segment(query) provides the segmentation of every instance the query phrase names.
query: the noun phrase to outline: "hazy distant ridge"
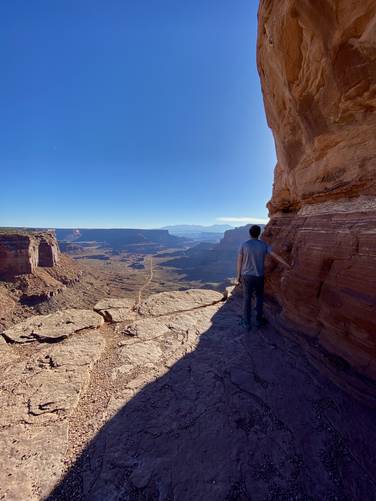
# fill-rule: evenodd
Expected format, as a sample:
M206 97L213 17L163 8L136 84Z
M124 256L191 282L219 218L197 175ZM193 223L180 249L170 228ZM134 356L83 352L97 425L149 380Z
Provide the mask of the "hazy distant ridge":
M201 225L180 224L182 225L172 225L166 226L160 229L168 230L172 235L176 235L180 236L184 234L185 235L192 233L223 233L228 230L232 229L233 227L227 224L216 224L207 226Z

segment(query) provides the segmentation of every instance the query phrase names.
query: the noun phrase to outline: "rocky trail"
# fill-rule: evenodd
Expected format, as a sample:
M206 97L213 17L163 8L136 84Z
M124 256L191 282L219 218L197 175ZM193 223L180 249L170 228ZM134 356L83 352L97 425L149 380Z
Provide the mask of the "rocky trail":
M310 363L301 345L268 327L248 333L239 327L240 298L236 294L225 301L221 293L199 289L155 294L140 302L136 312L131 299L103 299L91 310L70 310L30 318L6 330L0 345L2 373L0 451L0 499L13 500L217 500L230 501L241 500L376 499L376 429L375 410L350 396L325 378Z
M142 299L142 295L147 288L151 283L153 279L153 258L151 255L149 258L149 273L147 279L142 287L139 289L138 296L135 306L137 308L141 303Z

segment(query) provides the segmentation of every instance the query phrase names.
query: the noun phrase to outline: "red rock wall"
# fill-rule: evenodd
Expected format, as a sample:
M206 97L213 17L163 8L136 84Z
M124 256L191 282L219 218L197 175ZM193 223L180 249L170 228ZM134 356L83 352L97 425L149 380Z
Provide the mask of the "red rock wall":
M274 134L278 162L276 167L272 198L268 205L271 218L264 235L294 266L288 272L273 263L269 264L268 292L273 299L281 321L297 327L301 332L315 336L327 349L342 356L364 373L376 377L376 2L372 0L316 0L261 0L259 10L258 64L268 122Z
M37 243L30 236L17 234L0 234L0 275L11 275L32 273L37 263Z
M57 241L54 235L47 233L38 236L38 240L39 244L38 249L38 266L45 267L52 267L56 265L59 259L59 250Z
M59 258L59 251L57 242L55 236L51 233L32 233L28 234L24 233L9 232L9 233L4 232L0 234L0 276L5 277L33 273L38 266L49 267L55 266Z

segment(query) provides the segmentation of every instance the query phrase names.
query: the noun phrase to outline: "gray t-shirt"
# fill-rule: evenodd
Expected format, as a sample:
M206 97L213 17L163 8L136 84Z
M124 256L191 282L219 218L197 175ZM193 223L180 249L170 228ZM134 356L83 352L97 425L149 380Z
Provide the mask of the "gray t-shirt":
M256 239L250 239L242 244L239 251L243 256L241 272L241 275L248 275L260 277L264 277L264 262L265 256L271 252L271 246L267 245L264 241Z

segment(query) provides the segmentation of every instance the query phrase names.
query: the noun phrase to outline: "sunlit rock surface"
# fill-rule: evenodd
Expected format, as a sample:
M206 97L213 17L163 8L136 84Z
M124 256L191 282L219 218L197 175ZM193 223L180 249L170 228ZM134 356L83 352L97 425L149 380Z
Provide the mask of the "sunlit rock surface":
M213 290L197 289L191 289L186 291L164 292L152 295L140 304L138 311L142 315L157 316L169 314L179 311L192 309L211 305L223 300L223 294Z
M240 327L241 295L235 292L227 302L217 292L195 290L150 295L142 304L149 310L124 323L109 322L94 328L104 320L99 314L85 310L68 310L52 315L33 317L35 332L48 333L23 344L0 342L1 389L0 394L0 498L17 501L45 499L51 501L128 499L132 501L159 499L197 500L332 499L374 499L376 462L374 443L376 439L375 392L370 393L367 407L331 383L311 366L301 345L268 327L248 332ZM124 307L123 299L107 300L97 303L105 308ZM15 326L18 332L28 332L22 323ZM333 371L341 374L342 368L333 364ZM62 324L69 330L62 333Z
M64 467L64 460L68 445L68 431L69 423L67 419L79 403L81 393L88 383L90 371L94 363L99 357L105 346L104 338L98 331L90 330L68 339L64 342L51 345L40 345L36 351L27 357L17 356L10 346L0 346L2 378L0 404L0 498L18 501L44 499L55 485Z
M264 235L293 266L292 271L285 271L271 263L267 289L275 304L274 314L283 325L295 326L297 330L318 337L320 342L331 351L340 355L366 374L376 377L376 186L375 182L376 168L376 5L373 0L355 1L328 0L317 2L294 2L290 0L261 0L259 11L258 64L268 122L274 133L278 161L275 172L273 194L269 206L272 219Z
M86 328L96 328L103 324L104 320L102 316L92 310L74 309L69 309L46 315L39 315L33 316L18 324L4 331L3 336L8 340L15 343L25 343L39 341L51 342L63 339L70 336L74 333Z
M135 305L135 301L131 299L125 298L108 298L100 300L94 307L94 310L101 314L107 321L114 322L120 322L124 321L129 320L134 316L133 310Z

